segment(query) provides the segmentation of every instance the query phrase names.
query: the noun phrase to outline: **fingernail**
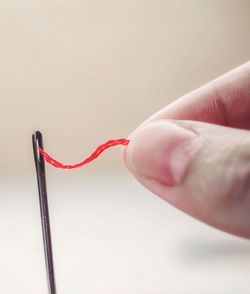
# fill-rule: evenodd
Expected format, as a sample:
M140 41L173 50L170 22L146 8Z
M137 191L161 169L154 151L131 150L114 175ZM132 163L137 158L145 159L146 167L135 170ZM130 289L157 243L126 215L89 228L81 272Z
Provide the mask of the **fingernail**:
M145 177L159 182L162 184L170 186L174 186L180 183L189 164L190 158L190 153L192 145L192 141L197 135L192 131L184 128L171 121L158 121L160 122L155 122L142 127L136 131L130 138L130 143L126 151L125 160L129 170L136 175L140 177Z

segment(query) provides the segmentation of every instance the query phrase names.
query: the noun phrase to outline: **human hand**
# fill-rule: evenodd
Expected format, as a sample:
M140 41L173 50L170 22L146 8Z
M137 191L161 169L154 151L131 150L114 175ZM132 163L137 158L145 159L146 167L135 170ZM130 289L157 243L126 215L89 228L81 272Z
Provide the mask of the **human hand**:
M239 236L250 238L250 61L232 71L172 103L154 115L141 125L131 134L129 146L123 150L123 158L128 169L144 186L160 197L183 211L204 222L220 229Z

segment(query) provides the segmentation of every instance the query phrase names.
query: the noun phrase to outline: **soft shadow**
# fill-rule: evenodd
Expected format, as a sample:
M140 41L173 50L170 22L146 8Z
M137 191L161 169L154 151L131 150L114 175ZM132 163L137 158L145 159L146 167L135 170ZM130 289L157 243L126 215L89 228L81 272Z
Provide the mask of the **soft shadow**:
M189 240L178 245L178 254L180 258L190 262L213 262L216 258L216 260L220 259L237 258L245 258L250 261L250 241L245 241L240 240L239 242L235 241L223 240L204 240L206 239L200 240L195 239Z

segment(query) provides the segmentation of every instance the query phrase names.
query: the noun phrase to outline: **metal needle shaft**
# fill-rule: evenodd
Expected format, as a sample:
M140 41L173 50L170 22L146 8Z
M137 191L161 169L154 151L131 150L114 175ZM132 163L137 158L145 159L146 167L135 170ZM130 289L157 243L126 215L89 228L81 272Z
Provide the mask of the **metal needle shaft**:
M48 284L49 294L56 294L55 275L54 271L53 256L51 236L50 224L48 204L46 183L45 164L43 156L39 153L38 148L43 148L43 141L42 134L37 130L32 136L33 148L36 170L38 187L40 208L41 219L43 238L44 250L46 266Z

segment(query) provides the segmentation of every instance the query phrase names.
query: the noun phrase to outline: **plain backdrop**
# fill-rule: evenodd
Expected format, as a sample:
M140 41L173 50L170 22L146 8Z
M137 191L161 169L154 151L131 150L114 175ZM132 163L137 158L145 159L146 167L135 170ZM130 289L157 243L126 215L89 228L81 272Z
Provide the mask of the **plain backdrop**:
M188 1L160 0L7 0L0 0L0 214L0 292L6 294L46 294L46 283L37 191L31 144L31 135L34 130L39 129L43 132L46 150L62 162L73 163L79 161L93 150L97 145L110 138L125 137L145 119L172 101L248 60L250 56L250 0L192 0ZM221 294L250 293L250 247L249 241L234 237L209 227L174 209L139 185L125 170L120 161L120 152L118 147L111 150L87 167L69 172L47 167L49 203L50 207L58 294L187 294Z
M69 162L77 161L90 152L95 146L108 138L126 136L141 122L156 111L186 93L248 60L250 55L250 2L246 0L237 1L227 0L202 1L130 0L99 1L71 0L32 1L2 0L0 4L0 91L1 107L0 111L1 155L0 162L1 172L18 169L27 170L32 168L30 141L31 133L37 128L44 132L47 149L59 159ZM118 164L117 154L113 153L106 157L100 165L114 166Z

